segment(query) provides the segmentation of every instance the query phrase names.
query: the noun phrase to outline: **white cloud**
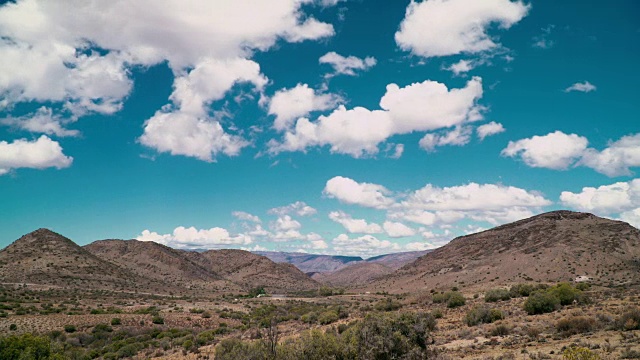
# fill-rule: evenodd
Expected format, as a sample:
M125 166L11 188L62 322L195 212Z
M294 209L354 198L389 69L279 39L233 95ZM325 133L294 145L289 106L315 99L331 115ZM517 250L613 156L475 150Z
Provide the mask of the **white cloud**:
M562 203L566 206L583 211L596 212L602 214L611 214L631 210L640 206L640 179L635 179L628 182L619 182L609 185L604 185L597 188L593 187L584 187L581 192L575 193L567 191L563 191L560 196Z
M482 119L481 111L484 109L475 102L482 96L482 80L474 76L462 89L449 89L443 84L428 80L421 83L415 83L402 88L395 84L388 84L386 93L380 101L381 110L371 110L361 107L350 109L340 106L329 115L320 117L314 123L305 118L299 118L293 129L285 133L282 142L271 140L269 144L269 152L276 154L283 151L305 151L307 147L330 145L331 152L351 155L356 158L376 154L379 150L378 145L393 135L426 131L455 126Z
M506 208L536 208L552 204L541 195L516 187L497 184L478 184L473 182L466 185L447 187L442 188L429 184L409 195L401 204L404 208L434 211L489 211L500 211Z
M363 59L353 56L347 56L347 57L340 55L335 52L329 52L319 58L319 64L329 64L333 68L334 72L326 75L328 77L339 75L343 75L356 76L358 71L366 71L377 64L375 57L367 57Z
M374 223L369 223L363 219L354 219L349 215L341 211L334 211L329 213L329 218L334 221L340 224L350 233L377 234L383 232L383 228L378 224Z
M305 13L301 8L311 0L277 0L257 3L251 0L191 1L187 4L178 0L163 1L141 0L133 4L124 0L78 3L70 1L25 0L0 6L0 100L0 108L12 107L16 103L30 101L59 103L76 118L91 112L111 114L119 110L133 87L129 69L138 66L149 67L166 61L176 76L171 101L175 106L158 111L147 123L140 143L162 152L195 157L210 162L217 153L236 155L248 142L224 132L219 124L208 115L211 102L221 98L237 82L252 82L258 89L267 81L260 73L239 71L238 67L260 69L255 62L248 60L255 51L266 51L282 39L291 42L319 39L334 35L333 26L319 21Z
M154 149L159 152L168 152L173 155L180 155L197 158L203 161L212 162L219 153L234 156L239 154L241 149L247 146L249 142L239 136L227 134L218 121L207 118L199 118L183 112L166 112L158 111L154 116L146 121L143 135L139 139L140 143Z
M553 40L549 39L549 37L552 31L555 27L555 25L550 25L542 29L542 34L538 35L533 38L533 47L539 48L542 49L548 49L552 47L555 43Z
M502 29L507 29L527 15L530 6L520 1L513 2L508 0L486 0L482 1L470 0L428 0L420 2L412 1L407 8L405 17L400 25L400 29L395 35L395 40L399 47L416 55L427 57L444 56L465 53L476 53L494 49L499 46L487 33L487 29L494 23L498 23Z
M475 61L462 59L456 63L451 64L449 67L444 68L444 69L452 72L457 76L458 76L465 73L470 71L471 70L476 67L476 63L474 62Z
M284 89L277 91L271 99L269 106L268 113L276 116L274 123L274 129L281 131L289 129L295 119L308 115L311 111L322 111L334 108L341 100L339 96L332 94L322 94L315 91L306 84L299 84L295 87L290 89Z
M640 207L633 210L628 211L620 214L620 218L621 220L626 222L637 228L640 228Z
M252 239L248 236L240 234L233 237L225 228L214 227L210 229L197 229L193 227L186 228L181 226L174 229L171 234L159 234L145 229L136 239L142 241L152 241L175 248L188 249L193 249L204 248L204 249L225 247L233 245L247 245L252 243Z
M333 248L335 252L342 255L357 256L365 256L365 257L378 255L386 253L395 252L399 251L401 249L399 245L386 240L380 240L370 235L366 235L355 238L349 238L349 236L345 234L341 234L332 240Z
M299 216L308 216L316 214L317 210L314 208L301 201L297 201L285 206L273 208L268 211L269 214L278 215L282 216L287 214L291 214L293 213Z
M396 145L392 148L394 149L393 154L388 157L390 157L394 159L399 159L402 155L404 152L404 144L394 144Z
M261 74L259 65L254 61L238 58L224 61L209 59L200 63L186 75L178 77L174 80L174 90L170 97L174 105L159 111L151 118L145 122L144 133L139 139L140 143L161 152L168 152L174 155L182 155L197 158L204 161L213 161L217 154L221 153L231 156L238 155L241 149L250 143L239 136L226 133L220 123L211 117L208 112L208 107L212 102L222 99L225 95L235 84L244 82L253 84L257 90L261 90L268 80Z
M399 222L385 221L383 224L384 231L388 234L387 235L393 238L406 237L412 236L416 234L415 229L411 228L404 224Z
M568 92L575 91L588 93L589 92L597 90L596 86L587 81L586 81L582 83L575 83L567 88L566 87L565 92Z
M278 232L286 232L290 230L297 230L301 228L301 223L292 218L288 215L284 215L279 217L276 221L271 224L272 229Z
M426 134L419 142L420 147L428 152L432 152L435 151L436 147L449 145L456 146L462 146L469 143L473 130L471 127L457 126L453 130L445 132L444 134L430 133Z
M240 220L253 222L257 223L261 223L261 219L257 216L243 211L235 211L231 214L235 217Z
M385 208L391 205L395 201L388 196L392 193L384 187L380 185L368 183L359 183L349 178L337 176L327 181L323 194L331 198L335 198L344 203L358 205L373 208Z
M584 137L573 134L568 135L560 131L558 131L542 136L534 136L531 138L515 141L510 141L508 145L501 153L504 156L513 157L520 156L527 165L533 167L539 167L560 170L566 169L582 156L587 148L588 140Z
M63 150L59 143L50 139L49 137L43 135L36 140L32 141L24 139L19 139L12 142L0 141L0 175L5 174L14 169L22 168L43 169L53 167L60 169L69 167L73 161L72 157L64 155Z
M34 113L15 118L13 117L8 117L4 119L0 119L0 124L14 127L34 133L39 133L61 137L72 136L78 136L80 131L66 129L62 126L65 122L59 115L53 114L52 108L41 107Z
M505 131L505 129L502 124L492 121L492 122L478 126L476 130L477 134L477 136L481 139L479 140L484 140L486 137L494 135L501 133Z
M617 141L609 143L608 147L601 151L590 148L586 150L582 158L578 164L592 168L597 171L611 177L622 175L631 175L630 167L636 167L640 166L640 133L633 135L625 136Z
M426 242L410 242L412 243L407 243L404 248L408 251L421 251L433 249L437 247L430 243Z

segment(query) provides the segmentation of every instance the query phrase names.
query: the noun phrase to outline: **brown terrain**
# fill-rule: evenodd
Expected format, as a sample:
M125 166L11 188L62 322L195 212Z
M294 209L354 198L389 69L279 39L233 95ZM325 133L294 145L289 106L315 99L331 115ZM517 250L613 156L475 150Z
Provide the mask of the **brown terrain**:
M176 287L166 286L137 275L129 270L117 266L96 256L79 246L69 239L61 235L46 229L39 229L22 237L0 251L0 283L34 284L41 285L53 288L66 288L126 291L136 291L153 293L176 290Z
M431 252L382 279L371 284L370 290L383 290L397 293L412 292L455 286L480 287L531 281L540 282L572 281L579 276L589 277L594 284L611 286L622 285L628 286L640 284L640 231L626 223L602 218L591 214L566 211L554 211L478 233L457 238L446 245Z
M317 273L312 276L313 279L319 282L333 286L346 287L352 286L355 284L362 284L367 283L377 278L393 273L394 269L379 263L359 262L334 272L324 273Z
M277 264L265 257L247 251L230 249L228 250L210 250L202 253L190 252L184 252L193 262L198 264L202 267L220 275L233 282L249 287L263 287L270 293L285 293L296 291L315 289L320 285L291 264Z
M82 247L99 258L106 260L126 269L142 277L169 284L179 287L186 287L193 290L200 289L214 291L219 290L225 292L238 292L242 291L240 286L231 282L212 270L206 269L192 261L185 251L174 249L157 243L133 240L100 240Z
M270 336L277 334L277 348L284 348L285 343L305 339L307 330L339 337L371 319L383 319L400 314L429 313L436 323L425 338L432 353L426 358L440 360L467 359L639 359L640 351L640 231L623 222L600 218L591 214L555 211L457 239L395 270L401 262L419 254L392 254L352 263L336 271L313 274L327 285L322 286L289 263L275 263L266 257L240 250L213 250L202 252L176 250L159 244L129 240L104 240L82 247L60 235L43 228L26 235L0 251L0 341L10 335L36 334L64 359L87 358L122 359L215 359L221 343L232 338L265 354ZM574 299L541 312L529 312L526 305L538 295L551 296L560 288ZM402 335L383 327L367 336L390 336L387 341ZM250 288L263 287L274 297L248 296ZM495 318L474 323L468 320L483 310ZM316 343L314 355L330 349L329 343ZM584 353L584 357L565 357L571 349ZM530 294L519 294L516 289L530 286ZM442 299L456 294L458 304ZM505 298L494 298L500 292L510 294ZM244 352L232 358L251 358ZM325 265L335 260L323 258ZM423 339L403 338L411 342ZM238 346L233 351L247 351Z

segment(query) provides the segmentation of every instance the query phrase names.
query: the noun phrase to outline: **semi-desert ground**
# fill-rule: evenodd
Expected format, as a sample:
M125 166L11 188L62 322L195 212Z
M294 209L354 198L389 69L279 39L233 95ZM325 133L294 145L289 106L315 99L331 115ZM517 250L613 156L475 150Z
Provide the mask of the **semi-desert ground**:
M158 244L116 240L100 241L81 247L57 233L42 229L26 235L0 252L0 358L5 359L215 359L640 359L640 232L626 223L599 218L590 214L562 211L549 213L457 239L435 251L391 257L382 262L358 259L278 256L305 262L299 269L284 260L279 264L264 256L238 250L217 250L198 253L172 249Z

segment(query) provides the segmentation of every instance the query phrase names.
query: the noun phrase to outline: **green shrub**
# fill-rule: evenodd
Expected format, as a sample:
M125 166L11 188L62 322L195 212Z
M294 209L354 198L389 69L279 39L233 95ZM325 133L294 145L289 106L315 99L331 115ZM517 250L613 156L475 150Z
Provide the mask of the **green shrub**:
M504 319L504 315L500 310L496 309L490 309L485 306L476 306L468 312L465 317L465 321L468 326L473 326L477 325L481 323L492 323L496 321Z
M616 319L614 326L617 330L629 331L634 330L640 330L640 308L634 307L636 308L630 308L625 311L621 316Z
M18 336L14 335L2 338L0 338L0 359L5 360L41 359L50 359L51 352L50 341L47 337L41 336L35 336L31 334L24 334Z
M76 327L73 325L65 325L64 327L64 331L68 333L72 333L76 331Z
M560 283L548 289L547 291L555 296L559 299L561 305L571 305L574 301L577 303L585 303L585 298L581 291L573 287L568 283Z
M395 301L390 298L386 298L379 301L374 305L375 310L380 311L394 311L400 309L402 306L399 302Z
M112 318L111 321L111 325L115 326L117 325L121 325L121 319L119 318Z
M514 285L510 288L509 293L512 298L521 297L527 297L531 295L535 290L535 286L531 284L517 284L515 285Z
M460 293L456 291L451 291L453 292L444 293L447 298L447 307L452 308L454 308L465 305L466 301L463 295Z
M154 324L164 324L164 319L159 315L155 315L154 317L153 315L152 322Z
M540 314L552 312L556 310L560 307L560 301L557 296L546 291L537 291L528 297L524 304L524 310L530 315Z
M600 359L600 357L587 348L581 347L572 346L564 350L563 355L563 360L596 360Z
M511 328L503 324L498 324L500 325L496 325L490 332L490 336L506 336L510 334L511 332Z
M435 319L439 319L443 317L443 313L442 310L438 309L434 309L431 313L432 315Z
M485 301L485 302L489 302L506 301L511 299L511 296L509 291L505 289L493 289L486 292L484 297Z
M13 331L17 330L17 325L15 324L10 324L9 329L11 331Z
M322 313L318 316L318 322L322 325L324 325L332 323L338 320L339 318L338 314L337 312L333 310L329 310Z
M596 323L594 319L582 316L572 316L563 318L556 323L556 330L564 336L568 336L590 332L594 330Z

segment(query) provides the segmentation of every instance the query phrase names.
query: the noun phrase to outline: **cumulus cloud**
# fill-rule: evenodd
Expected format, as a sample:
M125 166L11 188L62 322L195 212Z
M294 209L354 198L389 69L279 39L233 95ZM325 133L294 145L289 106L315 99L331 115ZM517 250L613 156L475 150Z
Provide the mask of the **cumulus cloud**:
M340 255L357 256L362 256L367 257L398 251L402 248L398 244L385 240L380 240L371 235L365 235L360 237L352 238L345 234L341 234L332 240L333 250Z
M339 96L332 94L326 94L318 93L311 88L306 84L299 84L295 87L290 89L284 89L277 91L270 101L268 113L276 116L273 126L276 130L281 131L286 130L290 128L294 120L307 115L313 111L322 111L334 108L341 100Z
M567 191L563 191L560 196L560 200L564 205L581 211L596 212L602 214L611 214L631 210L640 206L640 179L635 179L628 182L619 182L609 185L605 185L598 187L584 187L581 192L575 193Z
M369 223L363 219L355 219L350 216L342 211L334 211L329 213L329 218L335 222L340 224L350 233L376 234L383 233L383 228L379 224L373 223Z
M334 69L333 73L326 74L326 77L332 77L338 75L356 76L358 71L366 71L377 64L375 57L366 57L362 59L355 56L343 56L334 52L329 52L319 58L319 64L328 64Z
M307 216L314 215L318 212L316 209L308 205L304 202L300 201L297 201L293 203L285 206L273 208L268 211L269 214L282 216L288 214L296 214L299 216Z
M243 211L235 211L231 214L235 217L240 220L258 223L261 223L261 219L257 216Z
M478 126L476 129L477 135L480 140L484 140L486 137L498 134L503 132L506 131L502 124L492 121L492 122Z
M452 72L457 76L468 72L474 68L476 67L476 63L474 62L475 61L462 59L456 63L451 64L449 67L445 67L444 69Z
M507 148L503 149L501 155L511 157L521 157L528 166L539 167L561 170L566 169L570 166L585 166L611 177L623 175L632 175L630 168L640 166L640 134L625 136L616 141L610 141L607 147L601 151L593 148L587 148L588 140L584 137L573 134L568 135L558 131L542 136L534 136L530 138L509 142Z
M582 156L587 148L588 140L584 137L573 134L568 135L560 131L557 131L543 136L534 136L531 138L515 141L510 141L508 145L501 153L503 156L514 157L521 157L524 162L529 166L562 170L566 169Z
M633 210L628 211L620 214L620 218L621 220L626 222L637 228L640 228L640 207Z
M339 176L337 176L327 181L323 192L326 196L336 199L343 203L350 204L379 209L385 208L393 204L394 200L390 198L391 192L383 186L369 183L359 183L352 179Z
M388 219L399 221L406 221L432 227L437 224L450 224L466 218L472 220L498 224L522 219L533 215L552 203L539 193L516 187L499 184L485 184L469 183L465 185L446 187L439 187L429 184L415 191L393 192L381 185L368 183L359 183L352 179L338 176L328 181L324 191L325 195L335 198L344 203L382 210L386 210ZM400 225L389 221L383 228L391 237L392 226L399 230ZM402 229L408 234L410 230Z
M568 92L575 91L588 93L589 92L597 90L596 86L587 81L586 81L582 83L575 83L567 88L566 87L565 92Z
M49 137L43 135L36 140L31 141L24 139L19 139L10 143L6 141L0 141L0 175L6 174L14 169L23 168L42 169L54 167L60 169L69 167L73 161L72 157L64 155L63 150L59 143L50 139Z
M395 84L387 85L386 93L380 100L381 110L371 110L361 107L350 109L340 106L329 115L319 117L317 121L313 122L306 118L298 119L293 129L285 133L282 141L270 140L269 145L269 152L276 154L283 151L305 151L308 147L329 145L331 152L351 155L356 158L376 154L379 150L378 145L393 135L427 131L450 127L481 120L483 107L479 106L476 101L482 97L482 80L474 76L462 89L448 89L444 84L428 80L421 83L414 83L402 88Z
M487 31L495 22L503 29L507 29L527 15L530 6L520 1L500 0L487 0L483 1L467 0L427 0L420 2L412 1L406 9L406 13L395 36L396 43L402 49L419 56L428 57L444 56L465 53L476 53L494 49L501 45L494 42L495 36L488 36Z
M240 58L222 61L211 59L203 61L187 74L176 78L174 82L174 90L170 97L172 101L172 106L165 107L145 122L143 135L139 139L140 143L161 152L168 152L174 155L182 155L192 157L209 162L214 161L216 155L222 153L231 156L238 155L241 149L250 143L239 136L227 133L219 122L209 115L208 107L212 102L222 99L229 90L237 83L250 83L260 91L268 80L261 74L259 65L253 61Z
M471 135L473 131L471 127L458 126L453 129L442 134L432 133L426 134L419 142L420 147L428 152L433 152L437 147L449 145L456 146L462 146L468 144L471 138Z
M640 179L634 179L627 182L619 182L608 185L604 185L597 187L584 187L580 192L576 193L568 191L563 191L560 196L560 200L564 205L577 210L591 212L605 216L612 216L618 213L618 218L636 227L640 227Z
M79 130L72 130L64 128L62 124L67 123L58 115L53 113L52 109L47 107L41 107L34 113L19 117L8 117L4 119L0 119L0 124L9 126L34 133L39 133L61 137L74 136L79 136Z
M622 175L631 175L630 167L636 167L640 166L640 133L633 135L625 136L614 142L610 142L607 148L601 151L591 148L587 149L578 164L592 168L597 171L611 177Z
M147 67L167 62L176 77L170 106L162 109L147 121L141 143L158 151L210 161L219 153L234 155L248 143L239 137L227 134L218 122L209 117L208 108L237 82L251 82L259 89L267 80L254 70L260 67L250 59L254 51L266 51L282 39L291 42L321 39L335 34L332 26L304 13L302 7L311 1L277 0L261 3L249 0L219 1L193 0L186 7L183 1L171 0L160 3L148 0L137 1L134 7L127 1L89 2L80 4L66 1L25 0L0 6L0 67L4 70L0 75L0 107L10 108L16 103L30 101L59 103L76 118L92 111L109 115L120 110L133 85L129 68L139 66Z
M416 230L400 222L385 221L383 224L384 231L386 232L389 237L396 238L407 237L412 236L416 234Z
M145 229L136 239L142 241L152 241L175 248L184 249L208 249L232 246L247 245L252 243L252 239L248 236L242 234L233 236L225 228L216 227L209 229L197 229L193 227L186 228L181 226L174 229L172 233L168 234L160 234Z

